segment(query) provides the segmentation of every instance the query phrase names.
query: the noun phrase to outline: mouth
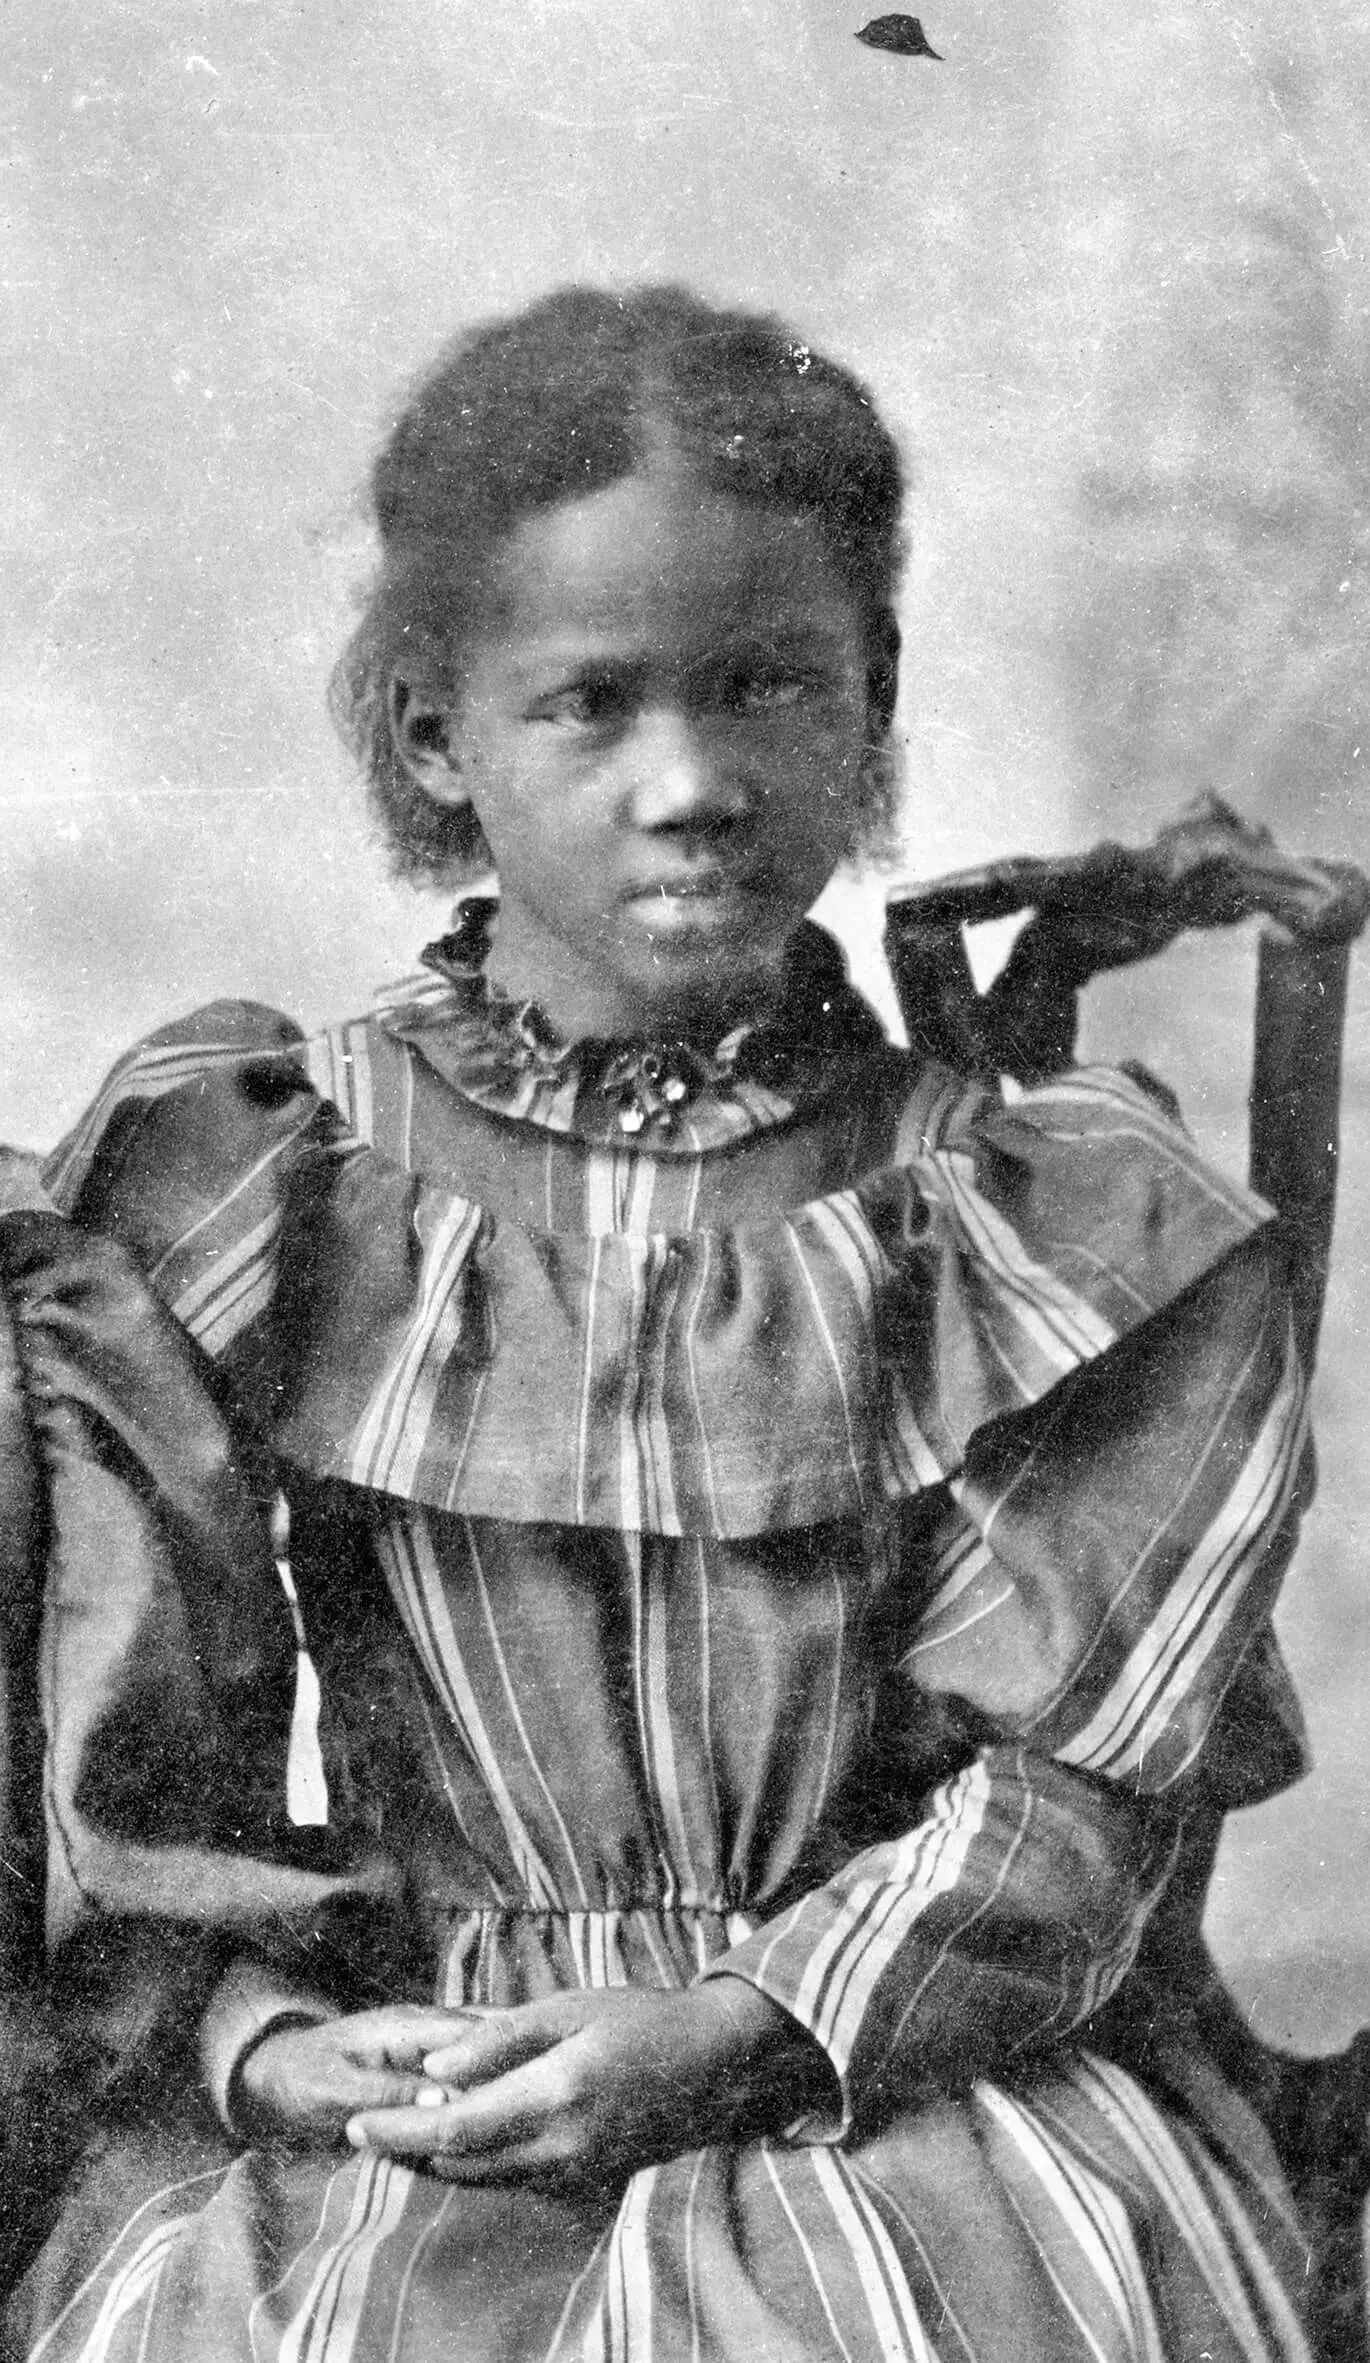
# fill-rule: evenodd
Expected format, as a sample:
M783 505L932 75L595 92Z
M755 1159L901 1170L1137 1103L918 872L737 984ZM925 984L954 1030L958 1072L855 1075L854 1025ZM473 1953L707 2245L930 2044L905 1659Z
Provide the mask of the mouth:
M653 932L700 932L733 924L764 898L764 881L754 873L712 866L643 881L631 887L624 898L626 907Z

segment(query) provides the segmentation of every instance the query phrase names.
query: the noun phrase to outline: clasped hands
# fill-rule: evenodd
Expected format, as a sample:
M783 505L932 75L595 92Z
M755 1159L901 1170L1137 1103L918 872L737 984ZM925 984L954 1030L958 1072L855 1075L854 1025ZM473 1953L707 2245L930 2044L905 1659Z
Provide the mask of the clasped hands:
M572 2194L620 2189L637 2169L712 2142L776 2132L810 2109L832 2110L836 2087L826 2056L791 2016L742 1979L724 1975L675 1993L624 1987L569 1992L509 2008L389 2007L309 2025L293 2023L269 2031L249 2052L240 2071L237 2097L246 2130L254 2137L324 2145L340 2138L457 2183L529 2184Z

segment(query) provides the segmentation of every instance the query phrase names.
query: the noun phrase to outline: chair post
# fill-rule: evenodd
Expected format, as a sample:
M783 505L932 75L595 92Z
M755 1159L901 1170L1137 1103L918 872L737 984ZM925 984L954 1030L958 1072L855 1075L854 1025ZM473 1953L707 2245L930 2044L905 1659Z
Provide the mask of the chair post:
M1343 1034L1351 946L1349 941L1288 936L1266 929L1260 938L1253 1067L1249 1097L1249 1177L1252 1188L1279 1211L1290 1247L1288 1276L1296 1337L1305 1370L1313 1368L1329 1270L1336 1194Z

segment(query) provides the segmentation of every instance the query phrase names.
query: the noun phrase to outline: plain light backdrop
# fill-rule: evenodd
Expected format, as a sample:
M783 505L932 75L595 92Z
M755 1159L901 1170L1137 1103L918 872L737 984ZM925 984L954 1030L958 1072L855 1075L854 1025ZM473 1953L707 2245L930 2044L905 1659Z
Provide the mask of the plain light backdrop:
M1370 861L1366 396L1370 291L1370 33L1358 1L924 0L939 64L880 56L853 41L862 8L827 0L11 0L3 16L4 577L0 1136L50 1141L134 1034L217 993L251 994L313 1020L361 1005L377 981L406 969L444 905L389 885L321 701L369 553L359 485L404 386L449 332L569 278L684 277L711 294L774 306L870 377L913 463L915 548L906 597L907 873L924 875L993 852L1143 836L1197 788L1211 785L1296 846ZM1370 1031L1362 968L1352 1015L1344 1211L1319 1390L1324 1488L1280 1623L1313 1723L1319 1770L1291 1799L1234 1824L1211 1921L1224 1961L1267 2032L1330 2044L1370 2017L1370 1638L1364 1342L1370 1322ZM1096 1048L1142 1048L1179 1084L1201 1140L1239 1167L1250 946L1184 947L1164 978L1113 985L1090 1018ZM872 978L876 881L837 898L859 975Z

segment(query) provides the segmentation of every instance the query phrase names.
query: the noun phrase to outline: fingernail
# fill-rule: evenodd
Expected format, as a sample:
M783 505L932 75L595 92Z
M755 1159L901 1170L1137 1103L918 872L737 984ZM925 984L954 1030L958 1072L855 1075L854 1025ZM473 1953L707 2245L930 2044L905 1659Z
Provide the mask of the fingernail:
M366 2148L366 2137L364 2129L359 2120L348 2121L345 2131L345 2137L349 2144L358 2150Z
M444 2106L449 2096L443 2087L427 2084L419 2087L414 2096L414 2105L421 2108L434 2108Z

